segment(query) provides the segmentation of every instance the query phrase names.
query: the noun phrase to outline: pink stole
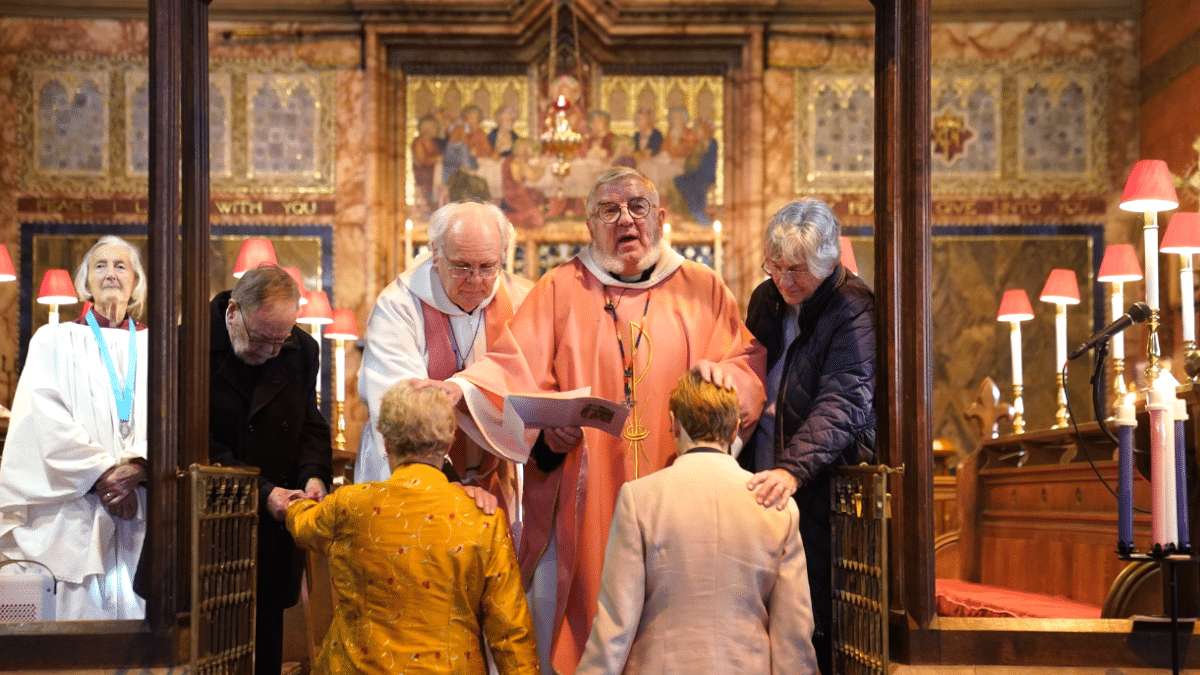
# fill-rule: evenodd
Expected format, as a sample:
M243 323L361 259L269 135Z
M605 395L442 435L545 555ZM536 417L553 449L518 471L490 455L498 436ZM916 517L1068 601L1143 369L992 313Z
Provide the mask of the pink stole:
M429 378L437 380L446 380L459 372L456 356L451 342L452 332L449 316L422 300L421 305L424 322L428 360L427 369ZM494 455L483 450L459 429L450 451L451 462L460 475L465 476L467 469L472 468L478 471L477 482L500 498L502 506L507 504L501 483L508 483L508 472ZM501 282L491 302L482 311L488 349L502 332L503 325L513 316L513 307L505 284ZM463 346L464 353L470 353L473 346Z

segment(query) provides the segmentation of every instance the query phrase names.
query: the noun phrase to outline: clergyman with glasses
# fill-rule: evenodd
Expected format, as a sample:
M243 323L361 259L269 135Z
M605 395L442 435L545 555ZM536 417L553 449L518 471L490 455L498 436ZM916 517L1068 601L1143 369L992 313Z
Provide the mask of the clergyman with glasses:
M383 438L376 426L383 396L395 384L412 378L444 380L484 355L534 284L503 269L509 247L513 245L513 227L500 209L492 204L460 202L445 205L432 214L429 226L430 251L422 255L379 294L368 320L364 351L358 381L360 398L367 406L371 420L364 428L354 469L354 482L385 481L391 477ZM459 430L449 452L450 461L442 468L451 481L462 481L482 509L488 510L484 495L471 488L480 487L502 500L510 517L516 510L518 489L514 465L483 450L468 436Z
M251 466L260 468L258 498L259 505L255 673L277 675L282 668L283 610L298 602L305 555L294 543L283 522L288 503L301 497L321 501L326 496L332 477L332 452L330 426L318 406L316 394L320 349L315 339L295 324L299 308L299 288L286 270L274 265L263 265L245 272L232 290L220 293L211 301L209 461L226 466Z
M530 598L542 672L574 672L596 613L605 547L618 492L623 483L666 467L675 454L667 404L670 390L684 373L695 368L704 379L737 392L743 418L752 429L763 404L764 353L743 324L738 304L719 276L708 267L687 260L662 240L664 212L657 189L642 172L617 166L600 174L586 202L591 245L541 278L487 354L445 382L426 381L464 401L470 416L460 415L460 424L469 425L496 454L524 463L523 525L517 554ZM503 395L563 392L589 387L590 395L626 403L631 411L623 433L616 437L593 427L543 428L534 443L502 433Z
M876 335L873 291L840 263L840 222L824 201L807 197L785 205L771 218L764 235L764 271L769 277L753 291L747 310L747 326L767 350L767 405L750 442L739 458L743 467L755 473L747 487L755 492L758 502L767 508L785 509L789 498L795 497L800 513L799 528L807 558L815 627L813 640L821 673L831 673L831 597L830 468L874 460L876 435L875 383L876 361Z

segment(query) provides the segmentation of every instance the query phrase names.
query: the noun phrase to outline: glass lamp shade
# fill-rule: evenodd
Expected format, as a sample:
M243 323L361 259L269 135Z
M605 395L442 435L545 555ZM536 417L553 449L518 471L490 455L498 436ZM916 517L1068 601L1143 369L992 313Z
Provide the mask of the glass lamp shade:
M313 324L330 324L333 320L333 313L326 294L322 291L311 291L302 294L307 296L308 302L302 306L297 319L297 323L312 325Z
M1041 301L1059 304L1079 304L1080 300L1077 279L1074 271L1067 269L1055 269L1052 270L1040 295Z
M0 282L7 281L13 281L17 279L13 265L6 246L0 243Z
M1005 291L1001 301L997 317L997 321L1024 321L1032 319L1034 316L1028 296L1023 289L1011 289Z
M247 271L264 263L268 263L277 265L278 263L271 241L263 238L249 238L243 241L234 269L233 276L238 279Z
M1185 255L1200 253L1200 213L1183 212L1173 214L1160 246L1160 253L1174 253Z
M1097 275L1097 280L1103 282L1129 282L1139 280L1143 278L1142 270L1133 245L1129 244L1114 244L1107 247Z
M332 322L325 330L324 337L328 339L357 340L358 334L356 320L352 311L348 309L334 309Z
M1178 206L1178 198L1168 166L1164 160L1139 160L1133 167L1127 181L1120 204L1121 209L1133 212L1146 212L1171 210Z
M849 237L840 236L841 262L845 268L857 275L858 269L852 244Z
M45 272L38 292L37 301L42 304L56 305L73 304L79 301L69 273L64 269L50 269Z
M300 295L299 304L302 306L308 304L307 294L305 291L302 274L298 268L292 267L283 267L284 270L292 277L300 291Z

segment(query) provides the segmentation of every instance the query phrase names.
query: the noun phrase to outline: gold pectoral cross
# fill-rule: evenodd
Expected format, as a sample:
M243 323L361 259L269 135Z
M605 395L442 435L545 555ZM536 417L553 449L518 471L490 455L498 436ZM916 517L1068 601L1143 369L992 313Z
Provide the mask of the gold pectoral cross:
M624 370L626 403L631 408L626 426L621 436L630 442L629 449L634 455L634 478L640 477L640 456L643 452L643 442L649 435L648 428L642 424L637 403L637 386L649 370L653 354L651 340L642 325L630 321L630 342L632 346L629 365ZM648 355L641 375L635 374L636 357L642 337L645 339ZM638 339L634 336L635 329L638 333Z

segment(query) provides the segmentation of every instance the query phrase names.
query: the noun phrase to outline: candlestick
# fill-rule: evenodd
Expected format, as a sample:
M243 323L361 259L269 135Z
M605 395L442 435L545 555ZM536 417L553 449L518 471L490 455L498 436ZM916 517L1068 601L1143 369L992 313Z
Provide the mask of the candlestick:
M1001 321L1008 321L1010 325L1010 343L1012 358L1014 409L1012 421L1014 433L1019 434L1024 433L1023 402L1022 396L1023 386L1020 322L1034 318L1026 292L1021 289L1008 289L1003 295L997 317Z
M59 315L58 304L51 304L49 312L48 323L51 325L57 325L60 319Z
M1176 482L1174 457L1175 453L1174 428L1172 417L1174 406L1172 402L1174 395L1157 388L1159 382L1155 381L1155 387L1148 390L1147 407L1150 420L1152 512L1151 521L1153 551L1155 555L1171 554L1176 551L1178 530L1177 505L1175 497Z
M1013 385L1013 391L1014 399L1013 403L1014 413L1012 420L1013 429L1015 434L1023 434L1025 429L1025 424L1023 416L1023 385Z
M715 272L719 277L723 276L723 246L722 225L719 220L714 220L713 225L714 238L713 251L713 268Z
M1133 530L1133 509L1132 505L1133 485L1133 451L1136 426L1136 412L1132 402L1123 399L1117 404L1116 420L1118 427L1119 442L1118 465L1118 553L1129 554L1134 551Z
M1160 368L1159 362L1161 353L1157 332L1159 323L1158 248L1157 211L1146 211L1145 216L1144 235L1145 257L1145 273L1146 295L1151 314L1147 324L1148 334L1147 352L1148 360L1147 377L1150 382L1156 381Z
M1067 362L1067 333L1066 304L1078 304L1080 300L1076 274L1072 269L1052 269L1039 298L1045 302L1053 303L1056 308L1056 353L1055 368L1058 387L1058 409L1056 413L1056 423L1053 428L1063 428L1067 426L1068 416L1066 405L1065 380L1062 372Z
M506 267L508 272L514 274L516 273L515 264L515 257L516 241L510 241L507 252L507 260Z
M662 240L667 246L671 246L671 233L672 229L670 223L664 223L662 231Z
M336 396L334 404L337 433L335 439L335 448L340 451L344 450L346 438L344 433L345 429L344 409L345 393L345 364L344 339L335 339L335 364Z
M1178 539L1180 552L1191 553L1188 508L1187 501L1188 497L1186 464L1187 460L1185 425L1187 418L1187 402L1177 397L1174 400L1173 421L1174 419L1175 461L1174 468L1175 472Z
M413 223L411 219L408 219L405 224L405 237L404 244L405 266L406 270L410 268L413 260L413 244L412 235Z

